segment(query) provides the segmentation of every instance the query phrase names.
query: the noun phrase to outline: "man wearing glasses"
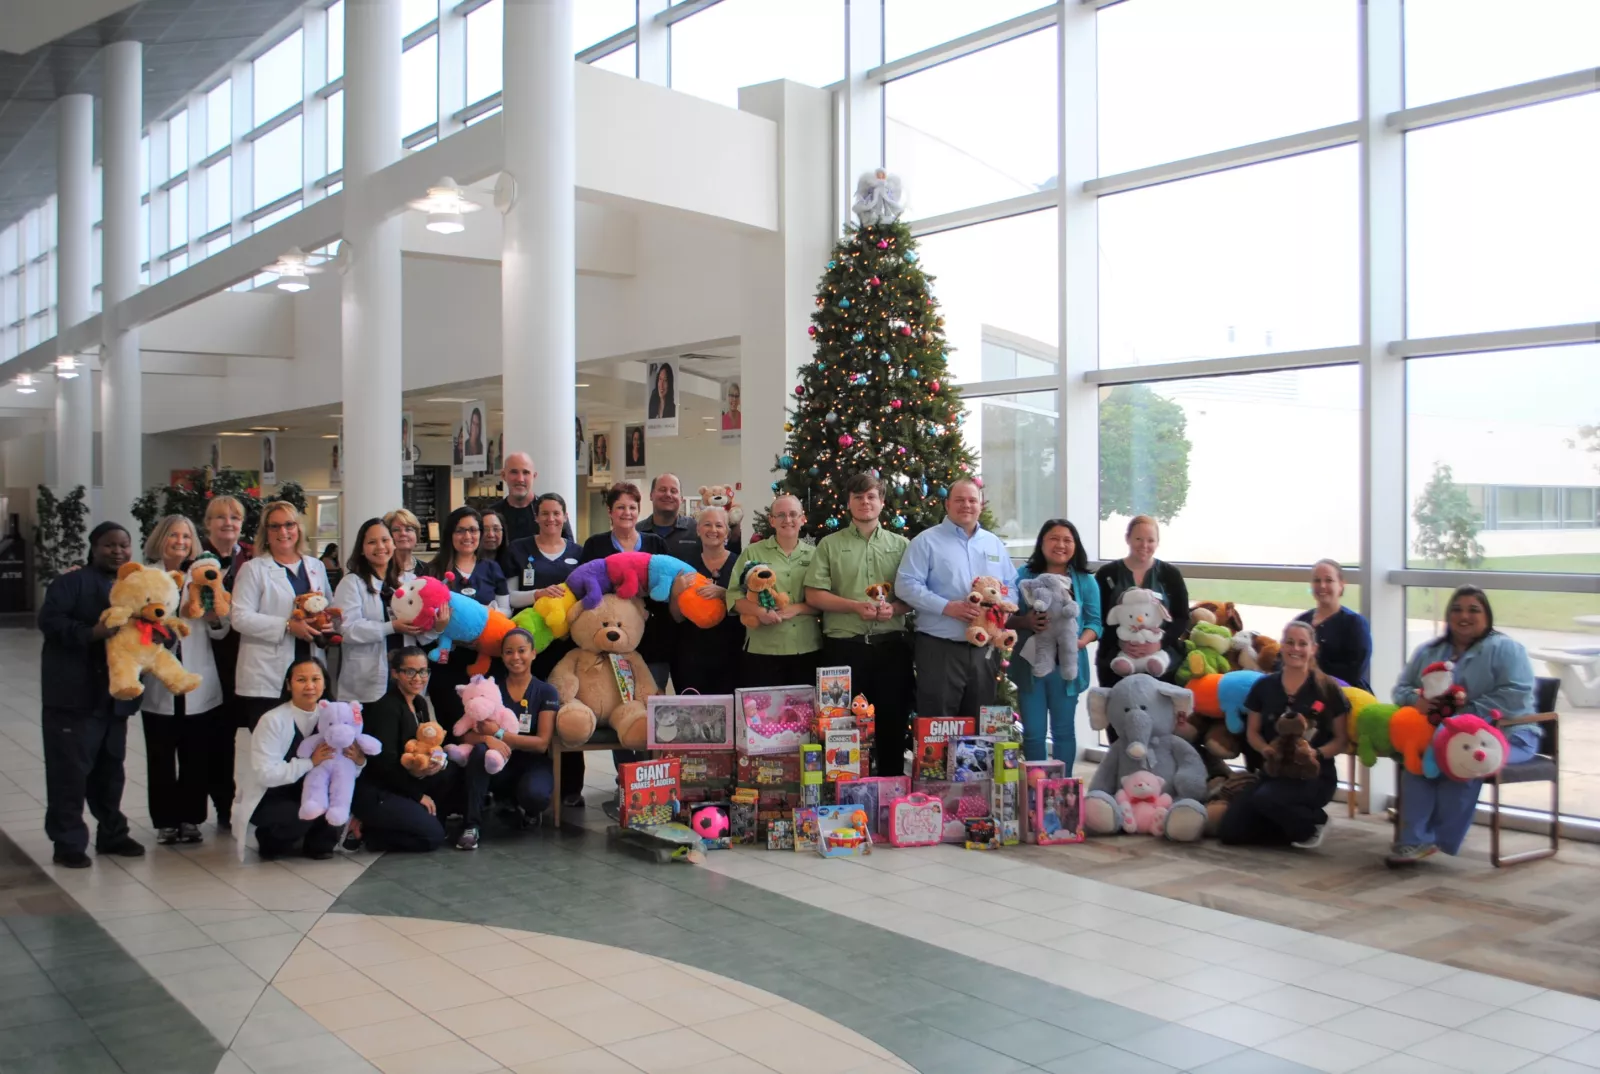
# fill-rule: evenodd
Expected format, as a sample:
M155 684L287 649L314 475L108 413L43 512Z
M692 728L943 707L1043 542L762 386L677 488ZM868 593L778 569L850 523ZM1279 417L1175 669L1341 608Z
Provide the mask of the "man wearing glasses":
M371 758L354 792L353 813L361 821L363 842L369 849L409 852L430 852L445 843L444 817L459 812L465 819L456 843L457 849L474 849L489 781L482 750L475 750L465 767L439 761L415 772L401 765L406 743L416 738L419 726L433 721L426 694L431 669L421 648L409 647L397 651L391 661L390 686L384 697L363 709L364 731L380 741L382 752Z
M805 600L805 578L817 549L799 538L805 516L799 499L786 494L775 499L768 515L775 535L752 544L740 554L734 566L726 598L730 614L754 616L759 623L747 630L745 650L741 658L739 681L743 688L812 684L822 646L818 612ZM765 564L774 570L778 589L790 597L793 602L781 611L766 609L746 593L743 581L751 564Z
M819 543L805 579L806 603L822 613L821 663L826 666L849 665L852 670L852 688L876 707L875 775L902 776L913 685L912 650L904 618L910 607L896 597L891 588L909 543L905 537L884 530L878 521L883 508L883 484L870 474L856 474L846 484L851 525L824 537Z

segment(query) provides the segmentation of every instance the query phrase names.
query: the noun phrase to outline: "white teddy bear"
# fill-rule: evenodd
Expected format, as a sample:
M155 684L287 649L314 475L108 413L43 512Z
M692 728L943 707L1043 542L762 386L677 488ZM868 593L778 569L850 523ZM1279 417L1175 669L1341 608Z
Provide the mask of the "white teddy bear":
M1171 621L1171 616L1160 597L1150 590L1136 587L1125 591L1117 604L1106 617L1106 625L1115 626L1120 644L1160 643L1163 639L1162 624ZM1159 678L1167 672L1171 659L1163 649L1136 661L1119 651L1110 664L1110 669L1120 677L1143 673Z

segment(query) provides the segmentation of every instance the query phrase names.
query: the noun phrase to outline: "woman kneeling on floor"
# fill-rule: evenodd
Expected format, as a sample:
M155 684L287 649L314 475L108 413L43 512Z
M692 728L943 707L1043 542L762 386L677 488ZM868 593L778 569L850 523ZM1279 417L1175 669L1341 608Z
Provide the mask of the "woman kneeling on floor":
M552 725L561 700L553 687L532 675L535 648L533 636L521 628L509 631L503 639L501 661L506 671L500 683L501 702L517 717L518 729L514 734L486 722L463 738L467 743L482 742L489 748L498 748L508 757L504 768L490 778L490 787L504 814L519 828L537 823L550 804L553 791L554 775L549 749L554 732Z
M1315 635L1311 624L1297 619L1286 624L1280 640L1280 670L1255 682L1244 703L1247 720L1247 765L1262 776L1258 783L1231 802L1219 828L1219 839L1226 844L1290 845L1308 850L1320 845L1328 819L1324 808L1331 800L1337 785L1335 758L1347 749L1348 701L1340 689L1317 667ZM1308 727L1305 739L1315 753L1316 775L1297 777L1274 765L1275 774L1269 774L1263 757L1278 734L1279 717L1296 714L1303 716Z
M382 751L371 759L371 769L357 782L352 812L362 825L362 838L369 849L419 852L434 851L446 841L444 818L455 813L463 816L463 827L455 845L462 850L476 849L481 827L481 811L490 781L484 764L486 747L476 745L464 766L443 760L413 773L400 763L407 743L417 737L419 726L435 721L427 697L430 668L425 652L416 646L396 650L389 659L390 686L384 696L364 709L364 731L380 742Z
M303 740L316 732L318 702L329 698L326 689L327 675L320 660L309 656L294 660L288 669L284 690L286 701L262 715L250 737L250 770L255 785L253 792L246 790L242 813L255 828L259 852L264 861L300 852L315 861L332 857L340 831L323 817L303 821L299 816L304 780L314 766L335 756L334 748L323 742L308 759L297 755ZM368 761L358 744L347 748L344 755L360 767Z

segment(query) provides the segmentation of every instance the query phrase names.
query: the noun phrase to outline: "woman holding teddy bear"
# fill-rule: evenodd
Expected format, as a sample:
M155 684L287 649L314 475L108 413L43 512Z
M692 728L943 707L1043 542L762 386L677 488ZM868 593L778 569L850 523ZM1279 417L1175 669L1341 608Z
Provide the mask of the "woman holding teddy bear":
M1047 760L1046 730L1053 742L1055 758L1066 762L1069 774L1076 759L1075 714L1079 695L1090 686L1087 647L1099 637L1102 627L1099 586L1088 570L1088 561L1074 524L1063 518L1047 520L1040 529L1032 555L1018 573L1018 610L1010 625L1019 632L1009 674L1017 689L1019 714L1023 724L1023 754L1027 761ZM1026 638L1049 627L1047 615L1030 609L1020 589L1020 582L1046 573L1066 576L1080 605L1077 659L1070 667L1039 676L1020 654Z

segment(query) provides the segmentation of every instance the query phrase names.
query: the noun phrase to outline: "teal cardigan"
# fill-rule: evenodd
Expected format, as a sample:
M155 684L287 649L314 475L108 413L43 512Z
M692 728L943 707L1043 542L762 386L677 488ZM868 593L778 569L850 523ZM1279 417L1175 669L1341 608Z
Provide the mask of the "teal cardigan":
M1079 605L1079 632L1090 630L1100 637L1103 632L1100 591L1098 583L1093 574L1069 569L1075 598ZM1024 676L1032 678L1032 668L1020 655L1022 643L1032 634L1030 630L1018 630L1017 650L1012 654L1010 674L1014 680L1023 681ZM1086 648L1079 648L1077 680L1070 686L1070 693L1080 694L1090 686L1090 664ZM1019 588L1013 597L1021 612L1029 611L1028 604ZM1035 576L1025 565L1018 572L1018 582Z

